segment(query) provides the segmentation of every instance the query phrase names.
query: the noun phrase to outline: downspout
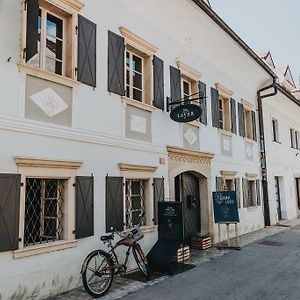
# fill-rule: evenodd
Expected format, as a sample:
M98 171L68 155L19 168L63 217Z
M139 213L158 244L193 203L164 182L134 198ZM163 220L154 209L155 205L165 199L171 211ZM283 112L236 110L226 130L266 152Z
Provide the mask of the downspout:
M276 95L278 91L277 84L277 77L273 77L273 82L272 84L258 90L257 93L258 107L259 121L260 143L261 166L262 182L263 199L264 207L264 218L265 226L271 226L270 213L269 203L268 186L267 173L266 152L265 145L264 126L263 115L262 100L265 98L271 97ZM261 93L271 88L275 89L273 92L263 95Z

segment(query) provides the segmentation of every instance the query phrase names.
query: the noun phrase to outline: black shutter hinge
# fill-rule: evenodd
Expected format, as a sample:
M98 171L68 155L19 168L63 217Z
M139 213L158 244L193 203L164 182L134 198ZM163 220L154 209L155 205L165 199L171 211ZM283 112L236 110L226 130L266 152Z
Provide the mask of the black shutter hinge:
M74 231L73 229L72 234L75 234L75 230Z
M73 187L76 187L76 183L73 183Z
M78 26L76 25L75 27L76 35L78 35Z
M21 242L22 240L22 238L19 238L18 241Z
M24 48L23 51L23 59L25 59L27 50L27 48Z
M24 183L22 181L20 184L21 187L24 187Z

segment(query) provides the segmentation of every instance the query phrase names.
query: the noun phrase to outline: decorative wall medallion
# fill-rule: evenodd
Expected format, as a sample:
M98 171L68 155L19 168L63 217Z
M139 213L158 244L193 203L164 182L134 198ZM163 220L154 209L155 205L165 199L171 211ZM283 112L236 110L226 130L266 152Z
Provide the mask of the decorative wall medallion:
M248 157L252 157L253 149L252 151L252 146L248 144L247 143L246 149L246 153Z
M231 149L231 144L229 139L227 139L223 138L223 149L226 151L230 151Z
M190 128L185 132L184 136L187 141L190 145L192 145L197 141L197 137L191 128Z
M131 115L130 118L130 130L133 131L138 132L144 134L146 134L146 119L142 117L135 115Z
M46 89L41 91L29 97L46 115L47 115L51 118L56 115L60 113L68 108L68 106L59 95L57 95L53 89L49 88Z

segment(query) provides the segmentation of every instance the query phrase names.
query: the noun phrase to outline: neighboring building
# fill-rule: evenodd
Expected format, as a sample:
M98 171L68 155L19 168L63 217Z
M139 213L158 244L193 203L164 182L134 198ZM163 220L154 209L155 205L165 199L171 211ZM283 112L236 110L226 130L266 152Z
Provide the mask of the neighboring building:
M297 91L289 66L282 68L276 68L269 51L267 55L260 58L275 70L279 80L277 95L262 100L263 106L263 119L265 131L265 138L267 165L270 214L271 224L275 224L283 220L289 220L295 218L299 215L300 201L300 138L299 134L300 130L300 123L299 119L300 111L300 101L296 98L298 89Z
M212 191L237 190L240 220L239 233L244 234L264 227L261 188L256 93L276 76L259 58L202 0L179 0L151 1L63 0L25 1L11 0L3 3L0 12L0 34L6 42L1 46L0 81L2 96L0 100L0 135L1 139L0 166L0 299L42 298L79 286L81 263L89 251L102 246L98 238L113 227L120 229L141 223L144 231L143 247L147 252L157 240L156 202L160 200L183 201L185 208L185 232L187 241L195 231L209 232L214 239L218 230L213 219ZM173 101L200 91L208 97L201 105L203 112L200 120L187 124L179 124L171 120L166 105L166 96L171 97ZM188 195L196 196L196 201L191 207L187 201Z

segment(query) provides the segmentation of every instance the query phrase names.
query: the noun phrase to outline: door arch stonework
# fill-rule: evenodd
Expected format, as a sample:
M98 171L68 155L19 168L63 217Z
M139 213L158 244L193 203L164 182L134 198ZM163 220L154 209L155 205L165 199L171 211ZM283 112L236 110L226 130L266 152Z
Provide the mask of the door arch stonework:
M211 161L214 156L213 154L173 147L167 147L168 155L169 190L170 200L175 200L175 177L183 173L187 172L191 172L195 174L199 179L199 185L201 193L201 230L208 232L213 236L214 231L213 230L212 209L211 188Z

